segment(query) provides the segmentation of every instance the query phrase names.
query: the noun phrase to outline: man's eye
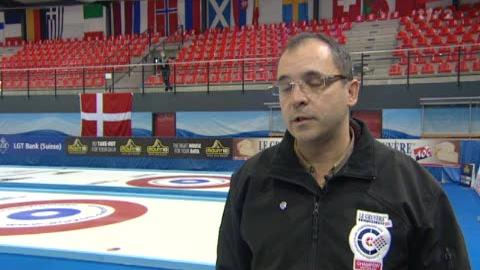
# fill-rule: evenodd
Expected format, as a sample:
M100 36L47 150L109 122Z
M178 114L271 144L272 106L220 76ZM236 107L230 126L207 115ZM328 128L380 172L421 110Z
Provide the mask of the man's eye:
M318 86L323 85L323 78L320 76L312 75L308 75L304 77L304 81L307 85L312 86Z
M305 82L308 86L312 87L316 87L323 86L323 80L320 78L312 78L305 81Z
M279 84L279 90L284 91L290 91L292 89L292 85L289 83L283 83Z

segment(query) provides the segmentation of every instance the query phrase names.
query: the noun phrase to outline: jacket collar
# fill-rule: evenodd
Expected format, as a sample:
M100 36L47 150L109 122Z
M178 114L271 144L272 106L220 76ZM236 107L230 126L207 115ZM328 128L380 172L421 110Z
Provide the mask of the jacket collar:
M374 152L375 140L364 123L362 121L352 118L349 125L354 129L355 142L352 154L346 163L334 177L343 176L357 179L372 180L376 178L376 162ZM311 186L311 177L305 170L300 163L294 151L294 138L287 130L274 155L269 175L275 178L296 184L300 184L305 185L310 188L317 188Z

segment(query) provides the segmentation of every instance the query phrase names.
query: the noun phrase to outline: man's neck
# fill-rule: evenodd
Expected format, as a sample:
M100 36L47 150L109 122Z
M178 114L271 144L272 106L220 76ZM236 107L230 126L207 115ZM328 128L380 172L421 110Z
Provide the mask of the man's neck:
M350 143L351 137L349 126L334 134L327 139L306 142L297 140L295 141L297 154L307 168L314 170L317 181L323 179L324 176L328 174L333 167L337 165L336 163L342 160Z

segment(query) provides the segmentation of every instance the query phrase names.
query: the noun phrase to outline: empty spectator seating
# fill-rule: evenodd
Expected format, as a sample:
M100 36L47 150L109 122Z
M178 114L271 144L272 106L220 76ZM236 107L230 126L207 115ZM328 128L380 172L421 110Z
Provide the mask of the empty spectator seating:
M191 45L184 47L177 55L175 69L175 83L180 84L232 83L247 82L266 82L275 80L275 62L289 37L304 31L325 33L335 39L341 44L347 43L345 32L351 29L351 23L347 20L323 20L314 20L301 22L283 23L255 26L246 26L231 28L211 29L199 35L191 36ZM150 86L161 85L161 82L149 77L146 84ZM227 61L228 64L214 64L220 60Z
M465 9L459 10L452 10L440 8L436 8L428 15L422 10L413 11L411 16L406 16L400 17L400 27L396 36L399 49L395 50L392 55L400 58L390 67L389 74L399 76L409 73L412 75L416 75L419 65L421 74L449 74L453 72L460 72L464 73L480 71L480 63L476 54L480 51L480 13L478 8L467 5ZM406 65L410 63L409 69L399 73L397 64ZM416 48L421 48L420 54L415 55ZM410 51L410 61L408 61L406 50ZM422 57L422 55L430 57Z
M101 87L105 86L105 72L124 72L128 67L120 66L129 64L131 57L142 56L149 42L148 37L145 33L144 35L129 35L100 39L83 39L47 40L36 42L23 43L23 45L17 53L9 57L3 57L0 61L2 72L3 89L25 88L38 89L55 87L60 88Z

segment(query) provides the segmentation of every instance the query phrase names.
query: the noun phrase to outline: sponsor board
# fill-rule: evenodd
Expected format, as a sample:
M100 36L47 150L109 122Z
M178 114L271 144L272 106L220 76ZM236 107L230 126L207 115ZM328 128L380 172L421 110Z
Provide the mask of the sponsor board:
M460 159L460 140L436 139L379 139L379 141L392 148L400 151L413 158L419 163L424 165L451 166L458 166Z
M277 144L281 142L282 138L280 137L275 137L271 138L251 138L233 139L233 147L234 151L233 158L237 160L245 160L268 148Z
M472 185L473 181L475 178L475 164L462 164L461 168L460 177L460 184L466 186L470 187Z
M477 173L476 177L473 182L472 184L472 188L476 191L479 196L480 196L480 170L478 170Z
M67 150L67 154L76 155L99 156L127 156L150 157L181 158L208 159L232 159L232 139L202 139L152 138L132 138L119 137L109 138L103 137L99 138L93 137L92 138L86 137L81 138L77 137L70 137L66 139Z
M17 136L5 136L0 138L0 154L32 154L36 153L43 154L52 154L61 152L65 149L61 138L52 138L45 136L40 137Z

